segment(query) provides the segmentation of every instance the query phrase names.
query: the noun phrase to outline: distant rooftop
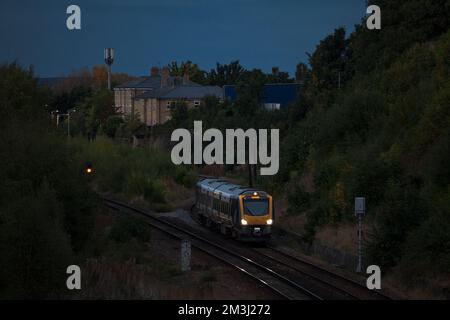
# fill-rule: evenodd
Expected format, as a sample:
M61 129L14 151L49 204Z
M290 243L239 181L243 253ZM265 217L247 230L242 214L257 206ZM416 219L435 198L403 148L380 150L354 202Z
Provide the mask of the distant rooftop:
M162 77L159 75L154 75L150 76L142 77L139 79L135 80L119 85L115 86L114 89L152 89L161 88L161 83ZM171 87L178 86L183 84L183 78L179 77L169 76L167 79L167 87ZM189 80L185 80L185 85L194 86L201 86L196 83Z
M221 87L215 86L202 86L197 84L195 85L184 85L173 87L156 88L143 93L135 97L135 99L141 99L154 98L165 99L182 100L184 99L189 100L198 99L202 99L207 96L214 96L220 99L223 99L223 92Z

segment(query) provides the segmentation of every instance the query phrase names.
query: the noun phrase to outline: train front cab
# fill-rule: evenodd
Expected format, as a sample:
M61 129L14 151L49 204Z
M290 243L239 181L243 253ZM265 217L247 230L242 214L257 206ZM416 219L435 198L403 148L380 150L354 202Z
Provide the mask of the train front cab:
M261 192L255 192L251 191L243 194L239 196L239 206L240 218L238 222L239 226L237 232L239 240L247 240L251 241L266 240L270 238L272 231L272 226L274 219L273 200L271 196Z

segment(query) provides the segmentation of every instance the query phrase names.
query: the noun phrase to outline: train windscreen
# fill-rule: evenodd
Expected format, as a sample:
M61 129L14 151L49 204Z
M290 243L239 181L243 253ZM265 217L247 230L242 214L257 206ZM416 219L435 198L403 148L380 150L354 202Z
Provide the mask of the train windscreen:
M266 199L245 199L244 202L245 214L255 216L263 216L268 214L268 200Z

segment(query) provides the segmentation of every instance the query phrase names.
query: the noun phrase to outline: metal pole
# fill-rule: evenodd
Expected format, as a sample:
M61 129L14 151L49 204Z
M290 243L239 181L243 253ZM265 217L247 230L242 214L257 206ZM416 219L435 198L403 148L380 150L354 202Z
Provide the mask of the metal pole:
M362 260L362 232L363 234L362 225L362 220L366 210L365 199L365 197L356 197L355 200L355 215L357 216L358 222L358 247L357 251L358 257L358 264L356 270L358 273L362 272L363 265Z
M70 137L70 110L67 115L68 117L68 137Z
M356 272L361 273L362 271L362 214L358 214L358 263Z
M338 88L340 91L341 87L341 72L339 72L338 75Z
M108 89L111 90L111 66L112 65L108 64Z

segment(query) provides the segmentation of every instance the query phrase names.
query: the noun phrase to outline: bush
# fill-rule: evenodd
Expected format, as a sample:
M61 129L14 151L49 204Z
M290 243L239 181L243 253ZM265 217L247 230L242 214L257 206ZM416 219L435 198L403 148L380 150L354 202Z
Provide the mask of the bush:
M177 166L175 174L174 179L177 184L184 186L188 188L192 187L195 183L197 179L197 177L195 171L190 170L185 167Z
M289 205L290 205L288 210L290 214L301 214L301 213L309 208L311 203L311 197L312 195L305 192L303 188L297 186L294 191L290 193L288 197Z
M187 187L192 186L195 179L195 174L187 167L175 166L171 161L169 154L165 151L150 149L133 149L126 145L117 144L108 138L100 136L94 142L88 142L81 138L73 139L72 144L79 152L79 158L93 163L94 169L94 173L93 178L99 189L104 192L122 193L132 197L141 196L154 204L164 204L167 190L162 182L166 179L172 179L177 183Z
M165 190L164 185L160 181L153 177L145 176L144 173L131 172L131 173L127 175L125 182L126 193L130 195L142 195L147 200L151 202L160 203L165 203L165 197L164 199Z
M93 218L96 202L82 171L82 165L74 156L74 149L67 146L67 137L59 135L47 112L43 106L52 104L50 94L37 86L31 72L26 72L16 65L0 66L0 124L2 131L0 138L0 295L4 298L57 298L63 296L64 292L67 266L77 263L92 234Z
M2 268L0 268L0 297L10 299L23 298L34 299L53 298L62 297L66 276L65 272L67 267L75 262L69 237L63 226L64 214L63 206L57 201L55 192L46 183L35 193L11 199L7 206L3 206L0 227L0 259Z
M449 168L450 154L450 134L449 123L450 87L448 50L450 46L450 31L436 26L443 21L435 20L435 25L423 26L407 36L404 30L397 29L411 16L404 16L397 22L393 7L411 8L419 5L424 1L417 0L391 6L385 11L386 20L395 21L383 35L374 33L368 34L364 26L358 27L349 40L352 53L347 66L353 73L340 91L329 88L323 89L312 82L305 85L299 105L308 111L305 119L289 131L281 150L282 178L293 181L300 176L314 176L315 192L308 194L296 189L289 197L290 211L298 211L306 208L305 238L312 241L319 226L354 220L352 212L354 197L365 196L367 200L367 220L375 230L368 240L367 249L371 262L387 268L399 265L405 273L405 279L412 277L425 280L429 276L449 273L448 221L450 180ZM440 37L424 42L421 33ZM334 48L318 47L323 56ZM401 43L394 43L395 35L405 35ZM378 59L373 59L377 49L384 48ZM432 11L424 10L421 14L433 17Z
M125 216L120 216L114 224L108 236L113 240L117 242L124 243L129 241L134 238L142 242L149 242L151 234L150 232L150 228L142 221L133 217Z
M408 283L412 283L416 281L424 282L428 279L448 273L450 264L450 218L448 213L438 212L428 219L418 228L416 232L410 234L406 241L403 249L405 254L400 262L399 268L402 272L404 281Z

